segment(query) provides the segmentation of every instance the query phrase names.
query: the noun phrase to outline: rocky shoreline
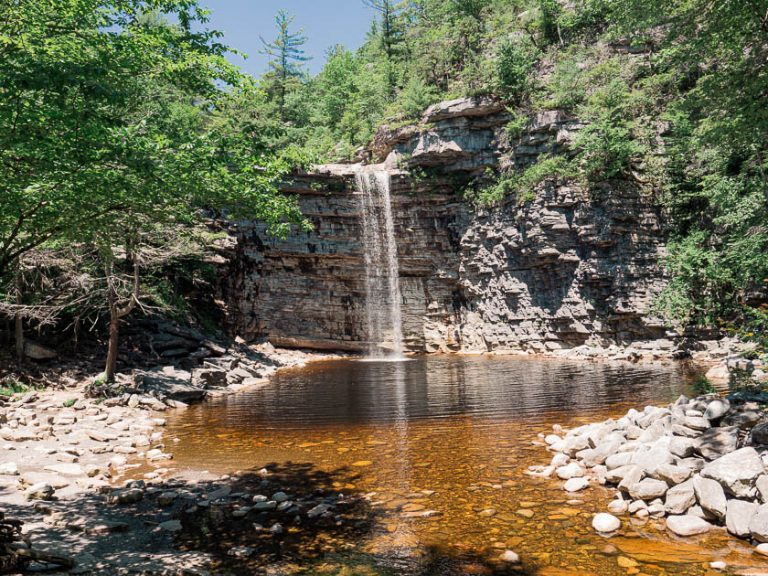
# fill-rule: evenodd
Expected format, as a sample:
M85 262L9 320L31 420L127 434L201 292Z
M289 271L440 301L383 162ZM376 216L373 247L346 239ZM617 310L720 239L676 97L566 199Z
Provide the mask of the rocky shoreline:
M172 439L163 438L167 414L210 396L230 394L266 383L277 369L301 366L312 360L326 359L330 356L275 349L267 344L244 350L244 346L233 350L217 349L217 365L205 365L190 372L170 367L124 375L119 379L121 394L106 398L87 398L87 383L62 390L31 391L8 398L0 396L0 512L24 522L24 536L34 547L57 550L74 557L75 566L68 574L117 574L140 567L139 573L205 574L200 568L211 560L198 553L177 551L172 545L172 537L180 528L180 522L172 513L177 496L188 508L227 498L232 491L227 486L229 478L220 479L198 471L185 474L172 469ZM281 487L269 484L272 493L257 495L269 503ZM146 469L137 480L137 468ZM303 505L313 500L303 497ZM264 505L254 501L254 509Z
M616 498L608 504L606 512L594 515L593 529L607 537L619 532L628 521L648 520L677 537L691 537L722 528L735 537L751 541L757 554L768 555L768 394L755 386L733 392L726 397L708 393L691 399L684 396L666 407L647 406L642 410L631 409L622 417L585 425L569 430L555 424L552 433L541 438L554 455L548 465L528 468L528 475L561 479L563 491L576 494L595 484L613 488ZM720 562L712 568L725 568Z

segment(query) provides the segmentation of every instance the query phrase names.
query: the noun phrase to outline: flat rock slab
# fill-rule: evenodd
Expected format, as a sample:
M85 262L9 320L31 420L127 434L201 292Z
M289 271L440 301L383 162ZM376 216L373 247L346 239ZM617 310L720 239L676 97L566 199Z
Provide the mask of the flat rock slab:
M754 448L746 447L723 456L705 465L701 471L701 476L717 481L727 492L738 498L752 498L755 494L755 482L759 476L763 474L763 464L759 454Z
M56 464L45 466L44 470L52 472L66 476L81 476L85 475L83 468L77 464L66 463L62 464Z

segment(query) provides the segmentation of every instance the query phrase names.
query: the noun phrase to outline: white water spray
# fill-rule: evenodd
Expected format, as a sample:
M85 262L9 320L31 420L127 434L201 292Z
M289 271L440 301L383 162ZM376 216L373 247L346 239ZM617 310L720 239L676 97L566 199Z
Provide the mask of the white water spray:
M360 193L365 264L366 316L370 356L378 359L403 357L403 345L401 299L399 284L399 268L395 233L390 194L390 174L385 170L362 169L356 173L357 188ZM382 348L390 348L387 354Z

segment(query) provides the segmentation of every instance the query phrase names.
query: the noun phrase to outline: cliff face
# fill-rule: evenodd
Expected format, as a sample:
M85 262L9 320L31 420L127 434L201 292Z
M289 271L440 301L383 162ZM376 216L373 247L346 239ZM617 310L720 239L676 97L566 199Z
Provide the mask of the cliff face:
M656 208L629 182L618 183L592 198L576 187L546 183L536 189L534 199L522 205L511 199L500 207L478 212L462 199L461 190L469 176L481 174L488 168L529 165L542 153L564 153L579 123L555 111L533 117L522 137L510 143L504 128L509 119L503 108L492 101L460 100L431 107L420 125L380 131L368 152L370 162L382 162L392 173L392 201L398 244L406 347L415 351L555 350L649 341L652 348L671 349L661 324L649 317L652 299L665 284L659 263L664 251L663 232ZM302 208L316 228L310 233L296 233L286 240L270 239L258 225L238 223L239 240L226 288L233 331L248 339L267 337L275 344L313 348L359 350L365 342L365 299L359 199L355 189L353 166L320 166L315 173L296 177L285 191L297 195Z

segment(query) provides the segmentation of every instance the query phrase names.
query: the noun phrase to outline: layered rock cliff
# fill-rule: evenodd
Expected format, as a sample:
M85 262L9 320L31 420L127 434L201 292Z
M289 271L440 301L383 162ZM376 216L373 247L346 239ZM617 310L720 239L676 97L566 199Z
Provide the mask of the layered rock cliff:
M499 103L483 99L447 102L430 108L420 124L392 130L383 127L366 153L369 163L380 163L392 173L392 204L397 234L406 346L413 351L551 351L588 345L602 347L643 342L646 348L671 349L664 327L650 313L651 302L665 284L660 261L664 253L664 233L658 208L630 182L616 182L592 197L579 188L550 181L538 186L525 204L511 198L498 207L476 211L461 195L465 184L489 170L530 165L543 153L565 153L579 122L554 110L531 118L522 136L510 142L505 127L510 118ZM266 337L276 345L358 350L366 341L364 309L365 299L359 196L354 184L355 165L319 166L313 173L296 176L284 191L295 194L315 230L280 240L268 237L261 227L248 223L237 223L238 244L226 288L232 329L247 340Z

